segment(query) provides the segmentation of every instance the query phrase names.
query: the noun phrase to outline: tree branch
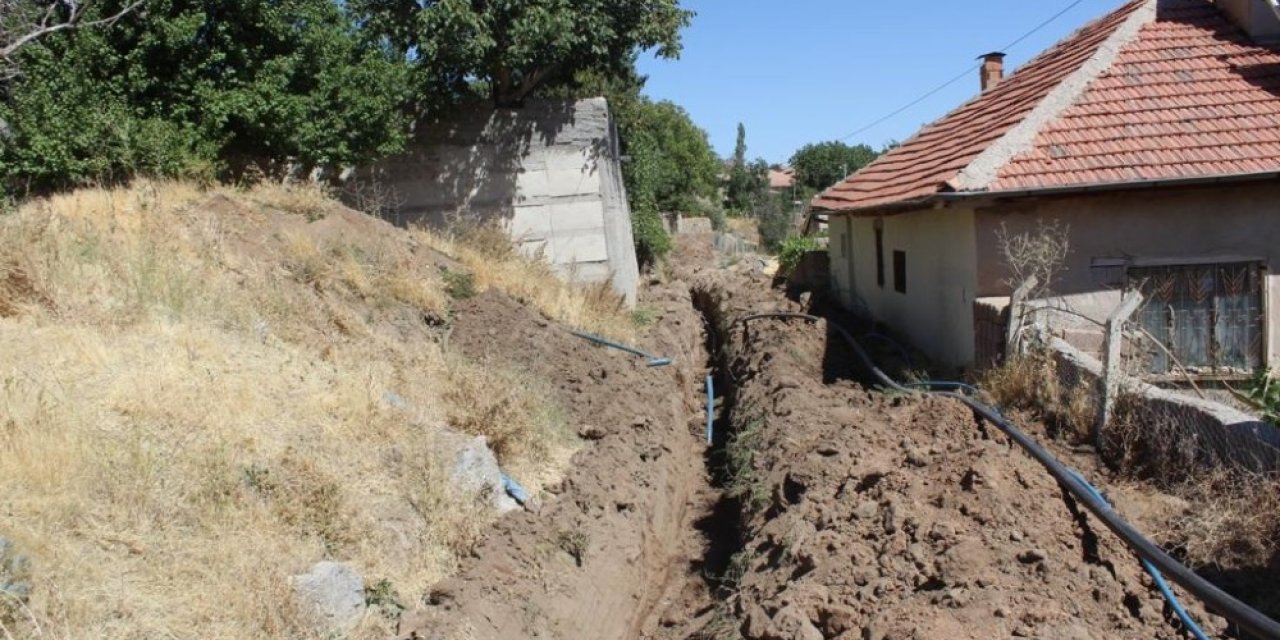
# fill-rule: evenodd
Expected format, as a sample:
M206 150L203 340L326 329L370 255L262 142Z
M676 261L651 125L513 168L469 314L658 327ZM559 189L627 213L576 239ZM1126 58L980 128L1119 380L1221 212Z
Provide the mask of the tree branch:
M78 22L84 8L90 5L92 1L88 1L83 5L77 7L66 21L53 25L49 24L53 16L56 3L51 3L36 29L19 37L12 42L0 48L0 59L9 59L21 48L40 38L57 32L81 28L88 28L111 25L143 5L147 0L136 0L115 14L108 17L83 23Z

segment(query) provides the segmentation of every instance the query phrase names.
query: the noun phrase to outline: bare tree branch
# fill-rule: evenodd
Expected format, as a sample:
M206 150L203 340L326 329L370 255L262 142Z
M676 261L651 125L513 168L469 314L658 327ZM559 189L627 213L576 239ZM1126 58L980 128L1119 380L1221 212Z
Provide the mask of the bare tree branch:
M79 3L69 0L44 0L38 4L44 4L43 16L29 24L22 24L21 16L14 16L21 1L5 0L0 3L0 62L5 68L0 71L0 81L8 80L19 75L12 59L20 49L43 37L59 32L82 28L91 28L111 25L143 5L147 0L135 0L111 16L85 22L80 21L86 10L94 4L93 0L85 0ZM2 24L7 18L19 24Z

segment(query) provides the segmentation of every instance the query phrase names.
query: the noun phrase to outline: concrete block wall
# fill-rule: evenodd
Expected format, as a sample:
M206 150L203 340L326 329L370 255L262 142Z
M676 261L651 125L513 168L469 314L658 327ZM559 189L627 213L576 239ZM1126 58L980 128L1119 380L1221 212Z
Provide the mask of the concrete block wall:
M424 124L408 151L357 172L357 179L380 183L396 195L392 221L402 225L422 224L442 229L458 221L501 223L524 254L546 258L564 278L587 285L607 281L634 306L639 278L616 131L606 100L596 98L573 102L553 101L532 102L523 108L497 110L487 106L464 108L440 122Z

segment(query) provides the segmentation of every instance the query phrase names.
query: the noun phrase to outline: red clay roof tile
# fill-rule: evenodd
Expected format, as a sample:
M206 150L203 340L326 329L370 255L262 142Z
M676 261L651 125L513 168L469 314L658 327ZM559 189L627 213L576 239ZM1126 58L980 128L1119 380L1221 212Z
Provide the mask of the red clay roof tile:
M996 192L1114 182L1147 181L1280 170L1280 48L1255 44L1206 0L1158 0L1155 18L1122 47L1109 68L1099 75L1063 110L1036 131L1032 144L999 167L994 179L980 189ZM873 209L937 195L988 148L1020 124L1051 91L1097 54L1099 48L1145 1L1134 0L1055 45L996 86L919 132L914 138L815 198L814 207L835 211Z

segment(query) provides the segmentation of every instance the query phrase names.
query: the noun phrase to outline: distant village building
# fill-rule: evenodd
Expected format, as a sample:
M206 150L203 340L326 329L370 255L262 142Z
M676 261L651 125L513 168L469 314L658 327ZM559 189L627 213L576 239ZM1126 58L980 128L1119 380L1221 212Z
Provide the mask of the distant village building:
M1058 221L1069 230L1070 253L1055 291L1063 308L1065 337L1088 350L1101 345L1101 326L1128 287L1141 290L1149 301L1135 319L1185 366L1203 377L1238 377L1267 366L1280 367L1280 161L1280 46L1280 21L1263 0L1132 0L1052 47L1006 78L1000 53L983 57L981 94L855 174L815 197L812 206L829 220L833 289L844 305L859 308L896 327L941 363L970 368L978 359L982 319L1008 302L1010 273L1002 258L1000 235L1034 232L1040 222ZM1152 374L1170 373L1175 363L1159 350L1150 364Z
M783 167L778 169L770 169L768 175L769 189L776 193L782 193L791 192L795 189L796 181L795 170L788 167Z

